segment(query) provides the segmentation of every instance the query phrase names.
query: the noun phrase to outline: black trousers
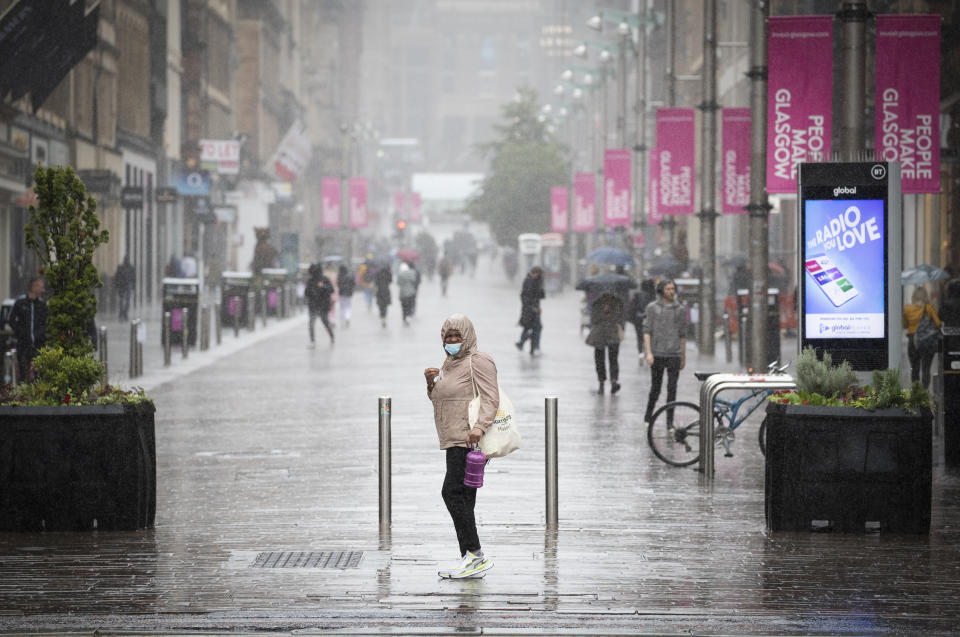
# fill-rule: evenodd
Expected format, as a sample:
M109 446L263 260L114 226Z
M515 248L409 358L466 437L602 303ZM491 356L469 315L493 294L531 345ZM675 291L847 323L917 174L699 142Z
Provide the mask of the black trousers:
M475 506L477 489L463 485L465 473L466 459L469 449L462 447L451 447L446 450L446 472L442 489L442 497L453 521L459 545L461 557L469 551L475 553L479 552L481 547L477 532L474 512Z
M681 361L681 356L655 356L651 371L651 382L645 420L649 420L654 410L661 391L664 371L667 371L667 403L675 400Z
M908 336L908 357L911 367L911 383L922 380L922 384L928 389L930 388L931 374L931 367L933 358L937 350L922 352L915 346L915 333Z
M317 317L320 319L329 335L331 342L334 340L334 334L329 321L329 314L330 308L326 308L325 310L318 310L310 309L309 312L309 322L308 322L310 341L314 343L314 323ZM250 319L253 320L252 314Z
M619 344L615 345L608 345L604 348L594 348L596 373L599 381L603 382L607 379L605 363L605 349L609 362L610 379L617 382L619 375L619 366L618 362L619 348Z

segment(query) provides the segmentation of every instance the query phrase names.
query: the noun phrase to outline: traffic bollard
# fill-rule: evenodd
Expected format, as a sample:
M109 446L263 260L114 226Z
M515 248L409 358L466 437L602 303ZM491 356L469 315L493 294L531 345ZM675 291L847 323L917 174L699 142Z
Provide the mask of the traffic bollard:
M181 341L181 351L182 359L187 359L189 352L189 337L190 333L189 328L189 308L182 308L182 318Z
M129 350L129 378L137 378L137 366L136 362L137 350L137 324L140 319L134 319L130 321Z
M221 310L221 306L219 302L215 302L214 305L214 319L215 341L217 346L221 345L222 337Z
M732 335L730 327L729 314L725 312L722 316L723 324L723 330L725 345L725 358L727 363L732 362Z
M170 367L172 357L171 354L172 345L171 332L171 313L168 311L163 312L162 333L163 357L165 367Z
M143 375L143 348L145 337L146 325L140 320L138 320L137 331L136 356L137 375L139 377Z
M248 311L247 315L248 321L248 328L250 332L255 331L256 327L256 297L254 292L248 292L247 297Z
M267 325L267 308L268 296L266 290L261 290L261 300L262 318L263 326L266 327Z
M231 297L232 301L232 309L233 329L235 338L239 337L239 317L240 311L241 297L235 296ZM249 307L248 310L249 313Z
M18 362L16 349L12 349L4 354L4 382L9 384L15 388L18 384Z
M749 363L750 326L749 306L745 306L740 309L738 316L738 359L741 367L746 367Z
M98 353L99 361L102 363L104 371L104 382L109 382L108 365L108 351L107 328L106 326L99 326L98 349Z
M391 526L391 469L391 397L379 397L378 401L379 415L379 525L381 530L388 530Z
M558 475L557 434L558 397L545 397L545 469L546 523L548 528L556 529L558 525Z
M209 305L205 304L201 307L200 317L199 351L206 351L209 347L210 325L209 326L210 312Z

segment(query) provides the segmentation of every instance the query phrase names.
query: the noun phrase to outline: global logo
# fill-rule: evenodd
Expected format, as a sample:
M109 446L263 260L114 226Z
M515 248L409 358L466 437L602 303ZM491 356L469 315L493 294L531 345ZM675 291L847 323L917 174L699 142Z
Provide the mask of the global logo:
M822 333L830 331L830 329L829 325L826 325L821 323L820 325L819 323L819 333L823 334Z
M855 186L848 187L840 186L833 189L833 195L836 197L842 194L846 194L853 195L857 194L857 190Z

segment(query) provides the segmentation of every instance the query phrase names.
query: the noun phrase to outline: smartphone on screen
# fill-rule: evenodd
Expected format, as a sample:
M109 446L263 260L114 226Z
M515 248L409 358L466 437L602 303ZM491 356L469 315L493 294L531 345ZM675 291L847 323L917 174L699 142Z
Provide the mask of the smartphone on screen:
M805 270L835 307L839 307L856 297L859 293L849 280L833 263L825 254L809 256L805 261Z

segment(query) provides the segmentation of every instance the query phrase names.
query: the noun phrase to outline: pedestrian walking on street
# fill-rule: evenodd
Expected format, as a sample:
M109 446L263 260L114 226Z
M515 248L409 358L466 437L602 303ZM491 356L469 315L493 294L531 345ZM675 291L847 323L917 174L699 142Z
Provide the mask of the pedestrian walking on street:
M607 378L606 359L609 359L609 376L611 384L611 394L617 393L621 387L618 381L619 371L619 365L618 360L620 343L623 339L623 306L619 296L610 292L605 292L596 299L591 308L591 327L585 343L594 348L594 357L597 376L599 382L598 393L603 395Z
M122 263L118 265L114 278L114 286L118 296L119 306L119 320L128 320L128 316L130 301L135 285L135 269L130 262L129 255L126 255Z
M419 280L418 273L406 262L402 262L399 267L397 279L398 291L402 312L402 320L405 326L409 324L409 318L413 315L416 301L416 297Z
M309 269L309 277L305 289L305 296L307 300L309 315L309 321L308 325L311 349L315 346L315 336L314 327L315 319L319 317L329 335L331 344L334 344L334 333L328 317L331 309L332 295L334 290L333 285L329 278L323 273L322 268L319 264L312 264Z
M349 327L352 311L352 297L354 293L356 283L354 274L349 270L345 264L340 264L337 279L337 286L339 303L340 323L342 327Z
M445 252L438 263L437 269L440 279L442 296L446 296L447 292L449 279L453 269L453 264L450 258L449 258Z
M372 254L368 253L366 262L361 265L357 270L356 281L362 292L368 312L372 311L374 287L374 271L372 265Z
M676 284L671 280L661 280L656 289L660 298L648 305L644 321L643 336L646 361L651 369L651 383L644 420L649 423L661 391L664 371L667 371L667 402L675 401L679 373L685 366L686 342L688 327L685 307L676 300Z
M911 382L922 381L923 385L929 389L931 377L931 366L933 358L939 348L939 329L942 324L935 308L929 302L929 297L926 289L922 286L915 289L911 298L911 303L906 305L903 311L903 323L908 339L908 357L911 368Z
M637 340L637 344L640 366L644 361L644 353L643 322L646 315L646 309L648 305L656 299L655 282L651 279L645 279L640 285L640 289L632 295L629 304L625 313L626 320L633 323L636 332Z
M477 350L477 339L474 327L470 319L461 314L454 314L444 321L441 331L441 341L446 357L441 369L429 368L424 370L428 396L433 404L435 423L440 446L446 452L446 472L442 489L442 497L454 524L461 557L453 567L438 572L439 577L454 579L483 577L494 562L483 553L477 531L475 517L476 488L464 485L467 455L472 446L476 445L492 424L499 406L499 396L496 366L491 356ZM479 396L480 406L476 424L471 429L468 416L468 406L475 396Z
M379 267L374 276L374 283L376 291L376 299L382 327L386 328L386 320L387 310L392 301L390 289L390 285L392 281L392 275L389 266L384 265Z
M40 277L33 277L28 284L28 292L17 298L12 308L8 322L13 330L16 342L17 357L19 378L21 382L27 382L33 379L32 368L32 362L38 352L45 344L48 312L46 303L43 298L45 291L44 280Z
M531 356L537 355L540 348L540 336L542 331L541 312L540 302L545 296L543 284L543 271L541 267L535 266L530 270L523 283L520 296L521 300L521 313L519 321L519 325L523 328L519 341L515 344L518 350L522 351L525 343L529 337L531 343L530 350Z

